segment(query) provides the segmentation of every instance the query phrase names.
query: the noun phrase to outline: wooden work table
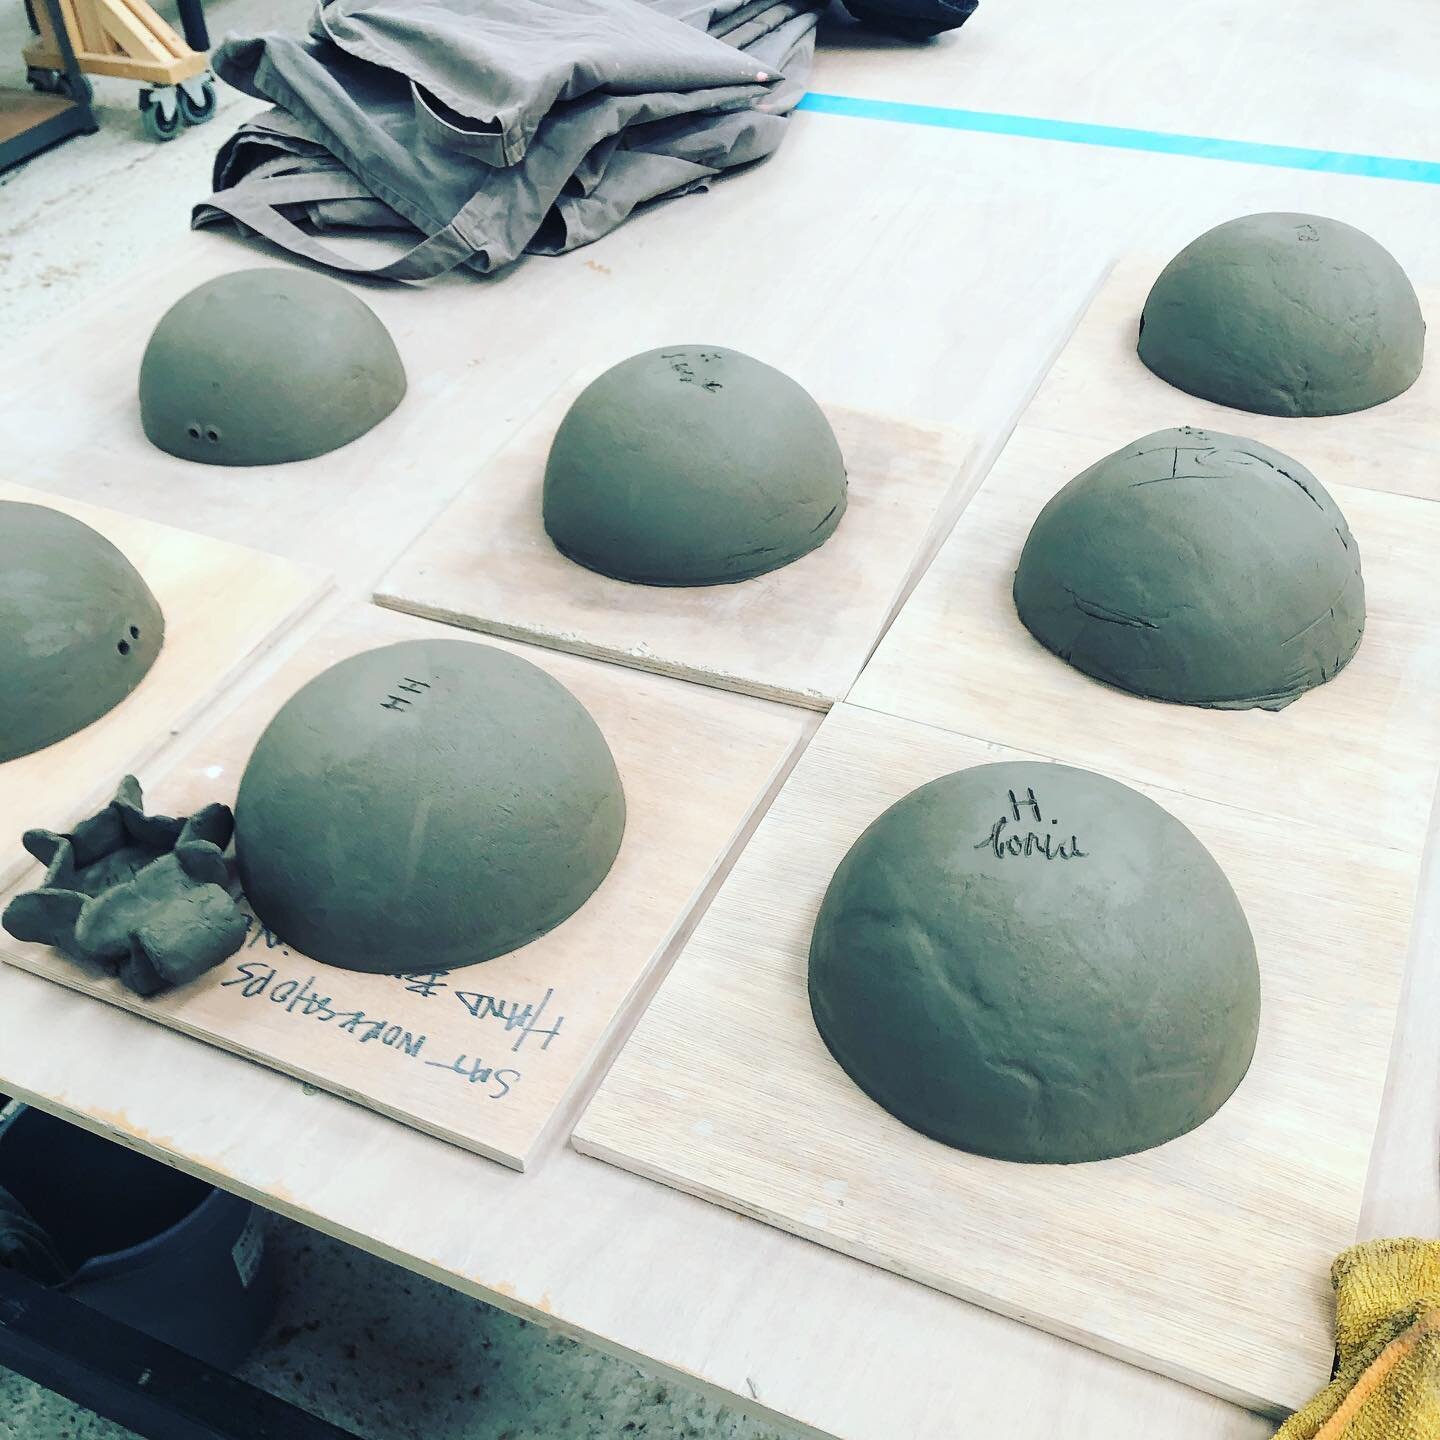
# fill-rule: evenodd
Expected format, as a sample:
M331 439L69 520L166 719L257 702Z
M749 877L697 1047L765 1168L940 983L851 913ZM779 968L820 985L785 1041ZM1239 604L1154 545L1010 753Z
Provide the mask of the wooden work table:
M826 401L972 432L988 465L1113 258L1125 250L1171 251L1217 221L1260 208L1321 211L1363 226L1391 248L1418 281L1440 278L1440 187L818 114L801 114L778 157L753 173L653 211L602 242L564 258L531 260L497 282L463 278L425 290L365 289L402 351L412 384L383 463L264 474L195 466L182 482L144 446L134 405L135 364L155 318L201 278L271 259L213 233L182 239L160 266L9 361L0 431L8 478L330 568L349 599L359 598L496 448L574 371L677 339L731 345L784 368ZM137 1017L8 968L0 969L0 1089L444 1283L819 1435L855 1440L933 1440L962 1435L1078 1440L1260 1440L1271 1421L575 1153L557 1137L522 1175ZM1426 0L1397 0L1332 16L1297 42L1295 18L1233 0L1161 8L1136 0L1076 8L1065 0L989 0L960 35L919 49L840 33L812 75L813 91L1405 157L1440 139L1430 93L1440 18ZM1440 956L1434 855L1428 857L1388 1092L1370 1175L1364 1233L1440 1233L1435 1134L1440 1107ZM40 817L4 816L7 835Z

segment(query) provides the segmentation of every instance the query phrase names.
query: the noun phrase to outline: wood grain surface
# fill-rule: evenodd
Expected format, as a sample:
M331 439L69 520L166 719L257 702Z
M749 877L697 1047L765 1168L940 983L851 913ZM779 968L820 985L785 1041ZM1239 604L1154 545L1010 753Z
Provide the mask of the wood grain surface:
M786 566L740 583L690 588L630 584L595 573L561 555L543 529L542 482L551 442L571 404L592 375L565 385L478 474L383 578L375 598L384 605L465 627L823 711L846 693L920 566L950 528L975 478L966 463L973 449L966 437L843 409L826 409L847 464L849 505L839 527L822 546Z
M834 869L870 821L915 787L955 770L996 760L1037 757L979 738L843 705L828 716L582 1117L572 1138L578 1149L1255 1409L1277 1414L1299 1405L1327 1377L1332 1346L1328 1261L1355 1239L1408 945L1419 854L1377 844L1358 847L1325 825L1139 785L1208 846L1234 885L1255 936L1264 993L1260 1039L1247 1079L1214 1117L1187 1135L1136 1156L1066 1167L1014 1164L970 1155L913 1132L864 1095L831 1058L811 1020L806 985L811 928ZM1046 757L1074 762L1062 744Z
M148 1000L52 949L0 937L0 958L260 1062L520 1169L564 1108L654 965L801 740L806 720L798 711L523 646L492 642L531 660L567 686L595 717L616 759L628 801L625 836L613 869L584 906L556 928L520 949L477 966L439 972L424 953L395 957L401 976L362 974L316 963L253 924L247 943L235 956L191 985ZM311 677L351 654L396 641L448 633L432 623L356 605L325 626L218 726L187 745L146 797L149 808L180 815L214 799L231 803L255 741L281 705Z
M155 595L165 619L165 641L149 672L125 700L87 727L46 748L0 765L0 814L8 831L0 840L0 889L33 864L18 842L20 832L33 826L61 831L109 801L120 778L152 756L332 585L325 574L269 555L14 484L0 483L0 499L47 505L75 517L105 536L131 561Z

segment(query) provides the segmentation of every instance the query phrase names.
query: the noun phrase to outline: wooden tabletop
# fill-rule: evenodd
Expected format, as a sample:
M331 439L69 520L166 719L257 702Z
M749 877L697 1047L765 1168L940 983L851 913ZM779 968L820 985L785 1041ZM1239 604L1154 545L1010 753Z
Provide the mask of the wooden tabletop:
M178 236L159 265L9 361L0 439L12 479L328 567L359 598L497 448L575 370L679 339L734 346L784 369L829 402L972 433L992 459L1112 259L1125 250L1171 251L1219 220L1257 209L1317 210L1360 225L1387 245L1418 281L1440 278L1440 186L1293 167L1261 149L1224 161L1147 134L1027 139L1017 121L884 109L866 118L802 112L776 158L751 173L649 212L604 241L561 259L531 259L497 282L464 277L423 291L370 288L364 294L394 333L412 380L406 406L362 443L314 465L256 473L185 466L146 447L134 411L135 366L162 308L207 275L274 260L221 235ZM820 1435L856 1440L995 1435L1011 1440L1258 1439L1273 1427L1245 1411L572 1152L557 1136L524 1176L97 1001L8 968L0 972L0 1088L426 1275ZM1156 6L1148 0L988 0L960 34L921 47L870 39L836 25L811 77L812 91L917 107L953 107L1077 123L1421 160L1440 137L1432 95L1440 13L1428 0L1389 0L1325 13L1223 0ZM1365 1233L1440 1232L1435 1130L1440 1111L1440 976L1433 854L1425 878L1364 1224Z

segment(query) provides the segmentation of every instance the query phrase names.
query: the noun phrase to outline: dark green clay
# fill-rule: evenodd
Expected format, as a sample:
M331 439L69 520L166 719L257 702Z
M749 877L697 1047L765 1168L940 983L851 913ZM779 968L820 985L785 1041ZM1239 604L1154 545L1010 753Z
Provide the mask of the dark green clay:
M1366 233L1325 216L1267 212L1231 220L1199 236L1172 260L1153 285L1140 322L1138 354L1153 373L1189 394L1251 412L1285 416L1319 416L1356 412L1394 398L1412 385L1422 368L1425 326L1413 287L1395 258Z
M569 410L552 443L544 480L544 526L558 549L577 563L612 578L657 586L695 586L735 583L787 565L818 547L834 532L846 509L847 483L844 461L829 423L811 396L788 376L745 355L716 346L678 345L639 354L615 366L587 387Z
M1203 1123L1222 1106L1246 1074L1255 1047L1260 1011L1260 982L1253 941L1240 904L1218 864L1189 830L1154 802L1116 781L1082 770L1038 761L982 765L936 779L893 804L858 838L831 880L815 924L810 953L809 994L816 1025L834 1057L859 1087L903 1123L951 1146L994 1158L1033 1163L1075 1163L1134 1153L1167 1142Z
M1256 441L1184 427L1150 434L1090 467L1055 495L1035 521L1020 558L1012 589L1019 617L1042 644L1086 674L1141 696L1208 707L1279 709L1335 675L1355 655L1365 624L1365 594L1358 546L1339 507L1317 479L1295 460Z
M334 450L360 437L394 410L406 392L406 375L385 325L361 299L331 279L294 269L262 268L231 273L202 284L171 307L157 325L141 363L139 391L142 425L151 442L168 453L201 463L230 466L268 465L308 459Z
M605 739L586 709L546 671L506 651L464 640L426 639L389 645L343 660L312 680L284 705L259 740L242 776L236 807L236 854L243 889L260 920L283 941L313 959L356 971L390 973L460 967L507 953L550 930L581 907L606 876L619 849L626 816L621 781Z
M110 541L77 519L46 506L0 500L0 666L6 681L0 693L0 763L48 747L91 724L123 701L145 677L163 645L164 620L154 595L131 563Z
M225 805L211 803L187 818L146 814L138 780L126 775L109 805L65 835L39 829L25 832L24 847L47 867L39 887L15 895L4 911L3 928L20 940L53 945L73 958L99 967L137 994L147 997L192 981L238 950L246 935L245 918L230 894L231 874L224 853L232 834L232 814Z

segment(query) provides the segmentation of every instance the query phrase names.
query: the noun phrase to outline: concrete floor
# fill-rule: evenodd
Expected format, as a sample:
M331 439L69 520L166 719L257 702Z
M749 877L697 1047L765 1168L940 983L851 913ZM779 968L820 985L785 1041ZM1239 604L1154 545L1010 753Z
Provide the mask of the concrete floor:
M273 1243L280 1258L285 1293L275 1327L242 1372L247 1380L372 1440L629 1440L649 1436L678 1440L782 1440L778 1432L614 1360L291 1223L270 1217ZM222 86L216 119L165 144L150 143L141 133L133 83L95 79L99 134L75 138L0 176L0 345L21 346L61 313L102 296L134 267L185 238L191 205L207 193L212 159L221 139L262 105ZM0 1369L0 1440L123 1440L130 1433ZM206 7L213 36L304 26L309 16L308 0L217 0ZM20 55L27 33L21 4L0 5L0 86L23 83Z
M280 1267L282 1294L279 1312L265 1340L238 1373L246 1380L368 1440L679 1440L787 1440L783 1433L745 1418L714 1401L647 1376L634 1367L546 1331L291 1222L269 1216L269 1236ZM0 1368L0 1440L127 1440L132 1433Z

